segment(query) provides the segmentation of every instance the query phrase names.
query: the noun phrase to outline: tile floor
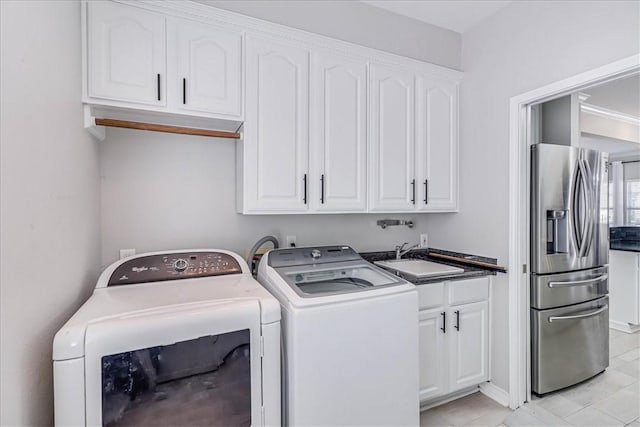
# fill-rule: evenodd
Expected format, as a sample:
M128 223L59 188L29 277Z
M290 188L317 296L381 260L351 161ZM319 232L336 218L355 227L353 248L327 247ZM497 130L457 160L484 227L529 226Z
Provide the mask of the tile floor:
M491 399L478 392L463 398L421 413L420 425L429 427L462 426L492 427L499 426L518 427L551 426L593 426L602 427L617 426L640 427L640 333L628 334L610 330L610 366L605 372L581 384L539 398L535 397L515 412L501 406Z

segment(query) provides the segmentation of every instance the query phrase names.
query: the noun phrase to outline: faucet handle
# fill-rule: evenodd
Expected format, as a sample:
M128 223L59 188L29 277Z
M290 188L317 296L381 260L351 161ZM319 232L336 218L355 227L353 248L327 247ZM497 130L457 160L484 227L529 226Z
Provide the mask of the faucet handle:
M405 242L400 246L396 246L396 249L401 250L405 249L404 248L408 243L409 242Z

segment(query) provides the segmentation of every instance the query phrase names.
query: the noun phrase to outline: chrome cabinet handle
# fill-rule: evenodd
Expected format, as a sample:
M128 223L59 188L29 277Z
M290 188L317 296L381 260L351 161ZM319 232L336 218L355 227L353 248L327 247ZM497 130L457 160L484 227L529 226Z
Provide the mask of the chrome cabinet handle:
M323 204L325 203L324 193L325 187L325 175L323 174L321 174L321 195L320 199L322 205Z
M599 309L592 312L578 315L564 316L553 316L549 317L548 321L551 323L552 322L562 320L571 320L587 318L595 316L599 314L608 309L608 305L605 305Z
M442 327L440 328L444 334L445 332L446 334L446 312L441 312L442 320Z
M455 311L456 317L456 325L454 326L457 331L460 331L460 311L458 310Z
M548 288L560 287L564 287L579 286L605 280L609 277L606 273L594 278L575 281L563 282L552 281L548 283Z
M160 101L161 99L161 83L160 78L161 80L161 76L158 72L157 77L157 100Z

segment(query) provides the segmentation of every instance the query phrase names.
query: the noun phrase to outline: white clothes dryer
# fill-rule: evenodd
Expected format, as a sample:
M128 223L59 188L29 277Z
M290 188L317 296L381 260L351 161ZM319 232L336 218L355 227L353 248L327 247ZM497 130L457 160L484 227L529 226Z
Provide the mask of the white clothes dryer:
M417 292L414 285L367 262L348 246L325 246L327 247L276 249L264 255L259 265L258 279L280 302L282 310L283 358L283 417L285 426L419 426L418 309Z
M114 426L148 425L281 426L280 379L280 308L277 300L253 279L245 261L236 254L225 250L207 249L175 252L148 253L116 262L103 272L91 297L57 333L53 345L55 425L91 425Z

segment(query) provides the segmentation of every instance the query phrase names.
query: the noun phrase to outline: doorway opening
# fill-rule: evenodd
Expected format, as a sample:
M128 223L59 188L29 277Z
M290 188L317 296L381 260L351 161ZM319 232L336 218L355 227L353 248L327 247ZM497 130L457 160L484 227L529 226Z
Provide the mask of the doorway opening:
M509 269L510 273L509 282L509 404L511 409L518 408L531 399L530 319L529 313L530 301L529 295L530 263L530 145L541 141L542 131L540 124L541 113L540 104L568 96L574 104L574 110L569 109L569 119L568 138L580 138L580 106L587 104L585 95L597 86L632 76L638 76L640 72L640 54L607 65L511 98L510 109L509 195ZM576 144L592 142L575 140Z

